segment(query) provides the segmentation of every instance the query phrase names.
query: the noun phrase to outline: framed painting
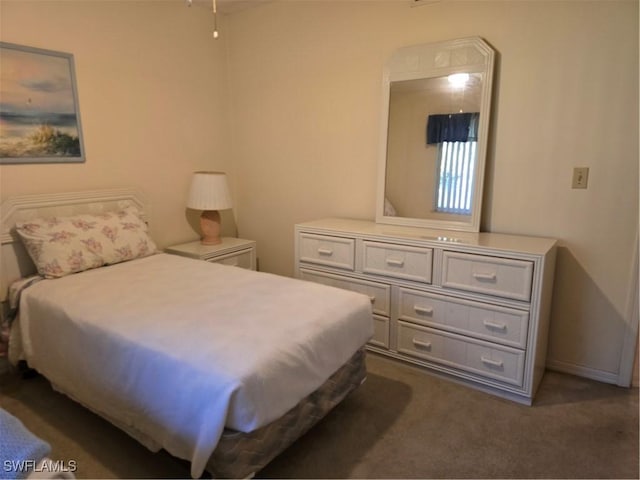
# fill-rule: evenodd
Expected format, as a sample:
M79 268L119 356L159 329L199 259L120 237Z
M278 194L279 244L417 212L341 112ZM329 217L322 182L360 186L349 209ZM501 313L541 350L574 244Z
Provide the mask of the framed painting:
M85 156L75 76L73 55L70 54L0 42L0 164L49 163L84 162Z

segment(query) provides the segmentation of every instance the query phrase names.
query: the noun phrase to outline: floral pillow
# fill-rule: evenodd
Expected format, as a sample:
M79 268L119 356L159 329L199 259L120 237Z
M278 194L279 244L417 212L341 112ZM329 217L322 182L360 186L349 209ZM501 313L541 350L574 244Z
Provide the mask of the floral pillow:
M136 207L128 207L120 211L97 214L83 214L66 217L56 217L35 219L16 224L16 230L37 268L39 274L47 278L55 278L82 271L150 255L157 252L157 247L147 233L147 226Z

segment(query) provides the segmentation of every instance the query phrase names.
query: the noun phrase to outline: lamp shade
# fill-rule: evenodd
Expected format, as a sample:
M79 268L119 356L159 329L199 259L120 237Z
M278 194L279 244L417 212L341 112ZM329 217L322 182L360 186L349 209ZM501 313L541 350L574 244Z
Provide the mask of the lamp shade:
M221 172L203 172L194 172L187 204L188 208L199 210L222 210L232 208L232 203L227 181L227 177L225 173Z

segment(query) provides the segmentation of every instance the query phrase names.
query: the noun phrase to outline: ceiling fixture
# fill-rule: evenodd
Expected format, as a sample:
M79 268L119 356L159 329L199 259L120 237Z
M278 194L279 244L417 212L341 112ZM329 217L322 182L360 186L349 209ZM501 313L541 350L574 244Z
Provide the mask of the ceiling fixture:
M216 0L212 0L213 8L214 21L214 25L213 38L216 39L218 38L217 21L217 7Z
M213 13L214 19L214 25L213 38L216 39L220 36L219 35L217 25L217 0L212 0ZM190 8L194 0L186 0L187 4Z
M469 80L470 76L468 73L455 73L457 74L452 74L447 77L450 84L455 88L464 88Z

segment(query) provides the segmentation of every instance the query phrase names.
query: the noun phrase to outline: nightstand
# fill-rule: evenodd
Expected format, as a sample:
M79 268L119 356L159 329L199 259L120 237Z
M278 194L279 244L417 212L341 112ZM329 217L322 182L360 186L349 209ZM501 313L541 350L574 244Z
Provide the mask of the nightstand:
M256 241L230 237L222 237L222 243L215 245L202 245L199 240L187 243L172 246L165 249L166 253L179 255L201 260L235 266L251 270L256 270Z

